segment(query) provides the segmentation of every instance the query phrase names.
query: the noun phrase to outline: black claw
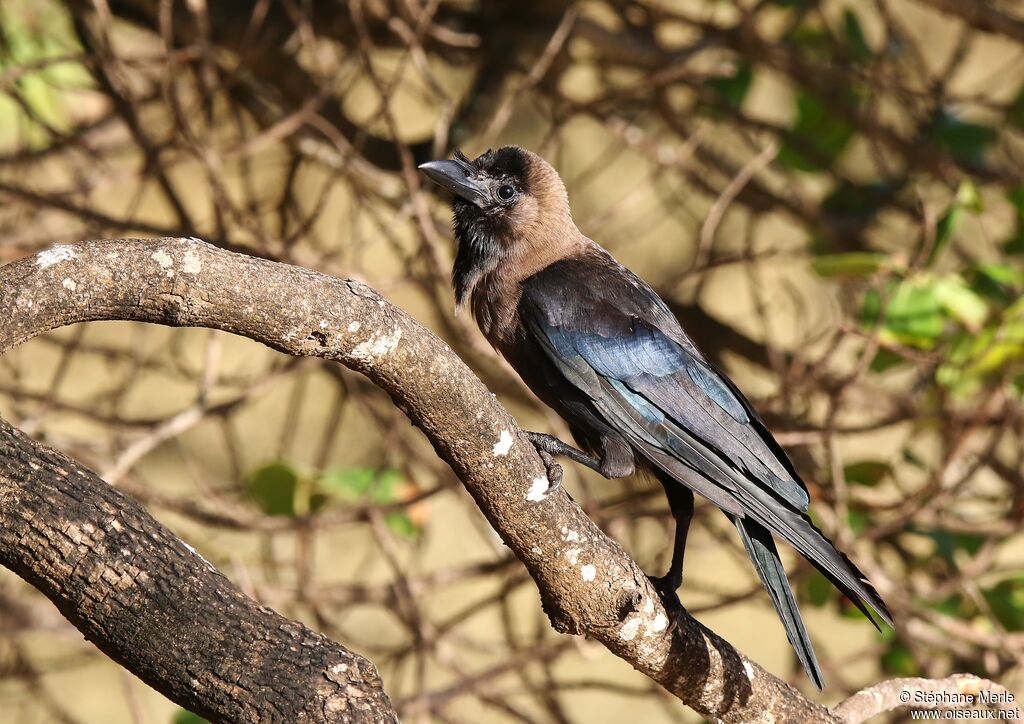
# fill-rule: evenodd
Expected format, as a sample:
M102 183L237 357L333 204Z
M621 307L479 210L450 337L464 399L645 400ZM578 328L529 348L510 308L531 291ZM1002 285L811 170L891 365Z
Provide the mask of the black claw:
M686 614L686 611L675 590L677 586L670 581L667 576L647 576L651 583L657 592L668 616L669 621L668 632L673 632Z
M549 486L545 494L548 495L556 491L561 487L563 472L561 467L554 459L546 444L546 437L537 433L527 433L528 438L534 446L546 469Z
M561 487L563 471L560 465L554 461L553 456L549 453L538 448L537 452L545 466L549 483L549 487L544 495L548 495L556 491Z

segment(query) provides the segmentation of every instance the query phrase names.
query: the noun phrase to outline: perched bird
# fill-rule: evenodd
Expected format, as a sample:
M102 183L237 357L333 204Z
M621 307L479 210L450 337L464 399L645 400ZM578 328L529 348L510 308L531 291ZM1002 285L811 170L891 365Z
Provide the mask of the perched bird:
M664 487L676 525L672 562L665 576L650 578L672 614L683 610L675 592L681 583L686 539L696 492L716 505L734 523L802 665L816 686L823 687L822 674L772 536L791 544L867 616L869 607L891 626L893 621L882 599L861 572L809 521L807 489L779 444L738 388L703 355L656 292L577 228L571 216L566 189L556 170L536 153L510 145L470 160L457 152L454 160L431 161L418 167L431 180L453 193L454 229L458 244L453 275L457 308L469 303L480 329L540 399L565 419L583 452L549 435L528 433L552 472L552 455L561 455L586 465L610 479L628 476L638 468L649 471Z

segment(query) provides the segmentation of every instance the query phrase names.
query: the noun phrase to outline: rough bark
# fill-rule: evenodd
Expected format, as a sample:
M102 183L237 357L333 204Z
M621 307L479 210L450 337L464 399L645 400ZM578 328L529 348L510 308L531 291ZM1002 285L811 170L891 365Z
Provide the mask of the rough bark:
M50 249L0 269L0 352L48 329L88 320L138 320L168 325L221 329L253 339L288 354L319 356L357 369L386 391L455 471L492 525L536 580L545 609L557 630L592 637L703 715L729 722L835 722L837 718L752 662L688 615L670 632L665 611L644 573L563 491L544 497L545 471L540 459L506 410L443 341L362 283L217 249L197 239L95 241ZM30 555L17 537L4 537L2 557L15 571L26 572ZM89 600L71 599L64 613L81 626L94 614ZM86 580L102 595L121 578L94 574ZM53 510L56 519L37 522L61 530L60 509ZM8 529L10 510L0 505L0 527ZM161 590L173 591L179 577L161 579ZM193 575L207 564L197 557L190 559ZM161 598L146 616L163 616ZM104 564L112 564L117 552L105 547ZM51 579L58 590L69 586L59 575ZM161 577L177 570L162 564ZM122 661L141 674L138 662ZM165 624L173 637L178 624ZM175 541L168 549L186 551Z
M0 562L44 593L82 633L108 655L180 705L217 722L317 722L334 721L377 722L398 721L374 664L323 636L256 603L242 593L189 546L155 520L138 503L66 457L34 442L0 419Z

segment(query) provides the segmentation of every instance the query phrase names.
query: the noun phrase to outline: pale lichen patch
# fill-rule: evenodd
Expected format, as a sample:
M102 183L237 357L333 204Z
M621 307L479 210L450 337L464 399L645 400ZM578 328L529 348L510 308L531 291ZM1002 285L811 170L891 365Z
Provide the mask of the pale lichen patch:
M742 662L742 664L748 680L753 681L754 677L754 670L749 661L748 662L745 658Z
M164 249L159 249L150 256L163 269L170 269L173 265L173 259Z
M575 542L580 540L580 537L577 531L573 530L568 530L568 533L563 527L563 532L565 535L565 540L568 542Z
M70 278L64 278L62 282L62 287L71 291L75 291L77 288L77 283Z
M654 613L655 608L654 601L651 597L645 597L642 605L639 610L625 622L620 630L620 638L626 641L631 641L641 634L644 639L650 639L644 646L653 646L654 637L667 630L669 623L667 616L662 612Z
M189 274L195 275L199 274L202 268L202 261L198 255L192 250L187 250L183 255L182 271Z
M591 582L595 580L596 576L596 567L592 564L587 564L581 567L581 576L583 580L587 582Z
M347 328L348 332L353 333L358 332L362 325L359 321L354 321L349 324Z
M63 245L56 245L39 253L35 261L38 268L45 269L60 262L76 258L77 255L72 247Z
M534 502L539 502L545 499L549 484L546 478L538 477L533 479L531 486L526 496L526 500Z
M173 278L175 273L173 269L174 260L164 249L159 249L150 256L159 266L163 270L165 270L168 278Z
M582 551L578 548L571 548L566 551L565 555L568 560L570 564L575 565L578 563L579 555Z
M619 637L624 641L632 641L636 636L640 628L642 620L640 616L635 616L628 619L622 626L619 633Z
M513 437L510 431L506 430L502 430L497 441L493 446L492 452L494 456L506 456L510 451L514 441Z
M396 349L402 336L402 329L396 328L384 334L374 334L367 340L355 346L350 355L356 359L371 361L375 358L390 354Z

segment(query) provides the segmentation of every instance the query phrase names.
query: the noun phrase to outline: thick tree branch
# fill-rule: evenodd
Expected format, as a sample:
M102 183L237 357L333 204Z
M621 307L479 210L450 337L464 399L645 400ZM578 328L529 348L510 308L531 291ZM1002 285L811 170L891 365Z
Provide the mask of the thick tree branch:
M0 419L0 562L44 593L73 624L100 649L169 698L215 722L334 722L338 721L385 722L398 720L374 664L323 636L264 607L243 594L189 546L152 518L137 502L61 454L35 443Z
M137 320L182 327L207 327L237 333L286 353L333 359L361 372L386 391L452 467L496 530L536 580L546 610L557 630L591 636L700 713L727 722L835 722L836 717L741 655L733 647L688 616L671 632L658 596L639 567L583 513L563 491L544 498L547 483L543 464L512 418L454 353L432 333L363 284L217 249L195 239L95 241L53 248L0 269L0 352L56 326L91 320ZM26 548L17 537L3 539L3 559L20 572L28 570ZM95 606L87 600L74 599L62 610L79 624L93 615ZM65 522L33 521L59 529ZM7 505L2 506L0 516L11 515ZM52 579L59 588L63 581L56 573ZM198 557L191 568L205 568Z

